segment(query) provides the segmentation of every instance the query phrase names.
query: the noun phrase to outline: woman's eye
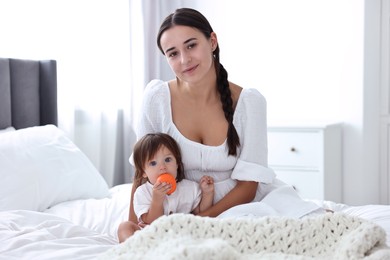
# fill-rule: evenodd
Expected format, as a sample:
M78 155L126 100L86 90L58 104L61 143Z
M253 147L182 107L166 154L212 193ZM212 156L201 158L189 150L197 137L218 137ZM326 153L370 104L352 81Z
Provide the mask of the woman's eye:
M190 49L194 48L196 45L196 43L191 43L193 44L189 44L187 48Z
M152 161L148 163L150 164L148 165L152 166L156 166L157 165L156 161Z
M168 57L175 57L177 54L177 52L172 52L168 54Z

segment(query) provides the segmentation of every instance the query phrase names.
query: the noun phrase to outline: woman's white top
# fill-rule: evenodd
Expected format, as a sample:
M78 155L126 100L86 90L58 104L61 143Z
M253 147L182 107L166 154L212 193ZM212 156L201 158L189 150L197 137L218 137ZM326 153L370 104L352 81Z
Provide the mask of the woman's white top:
M168 82L158 80L152 80L145 89L139 120L136 131L138 139L148 133L161 132L171 135L180 145L186 178L198 182L203 175L213 176L215 183L215 190L214 203L224 197L236 184L236 180L259 182L256 196L252 203L241 205L231 209L227 213L232 212L236 215L280 215L294 217L301 217L319 208L315 203L303 201L293 188L275 178L275 172L267 166L267 145L266 100L258 90L249 88L241 91L234 113L233 122L239 136L241 145L237 152L237 156L228 156L228 150L226 141L218 146L208 146L188 139L179 132L172 119L171 98Z
M168 196L167 194L163 203L164 215L167 215L175 213L191 213L196 207L200 203L201 197L201 191L198 183L185 179L177 183L176 190ZM138 220L141 221L141 216L149 211L152 199L153 186L150 182L146 182L137 188L134 194L134 201L133 199L134 210Z

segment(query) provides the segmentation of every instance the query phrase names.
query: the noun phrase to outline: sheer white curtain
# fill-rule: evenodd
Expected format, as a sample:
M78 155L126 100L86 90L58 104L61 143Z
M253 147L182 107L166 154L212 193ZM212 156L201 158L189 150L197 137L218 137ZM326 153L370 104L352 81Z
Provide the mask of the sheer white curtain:
M32 59L57 59L58 94L59 112L59 127L64 130L91 160L110 186L130 180L130 167L127 160L130 153L133 135L132 118L132 99L130 57L130 28L129 1L91 0L1 0L0 5L0 27L1 31L0 52L1 57Z
M86 153L110 186L125 182L130 180L130 167L127 161L132 143L132 124L131 109L132 105L131 98L131 74L129 45L130 41L129 28L129 5L127 1L91 0L85 0L79 1L75 0L73 6L69 6L69 0L64 5L68 7L69 21L66 26L73 48L58 63L64 67L59 72L59 110L60 126L71 133L76 144Z

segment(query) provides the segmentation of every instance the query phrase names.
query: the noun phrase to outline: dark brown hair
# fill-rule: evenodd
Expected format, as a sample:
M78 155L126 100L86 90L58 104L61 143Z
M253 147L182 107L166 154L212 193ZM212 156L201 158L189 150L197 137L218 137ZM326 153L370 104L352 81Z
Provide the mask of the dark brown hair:
M225 117L229 125L227 134L228 154L231 155L237 155L237 149L240 145L239 137L233 123L234 108L228 81L228 74L226 70L220 62L219 53L219 44L213 53L214 58L214 62L217 78L217 85ZM157 37L157 44L161 52L164 54L160 41L163 33L167 30L176 25L189 26L197 29L202 32L207 39L210 39L213 29L208 21L201 13L196 10L188 8L180 8L165 18L160 27Z
M178 165L176 181L179 182L184 178L184 169L181 156L181 152L179 147L177 143L170 135L162 133L151 133L144 136L135 144L133 152L133 159L135 168L135 172L134 181L137 187L146 182L145 178L143 178L143 174L145 171L144 167L146 162L150 160L157 152L161 147L165 147L172 153L175 158Z

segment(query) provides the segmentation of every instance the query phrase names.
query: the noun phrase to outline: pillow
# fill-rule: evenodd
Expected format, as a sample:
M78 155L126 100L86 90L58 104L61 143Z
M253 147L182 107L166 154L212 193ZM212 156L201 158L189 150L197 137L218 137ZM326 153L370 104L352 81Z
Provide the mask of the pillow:
M109 191L108 186L104 179L86 156L70 139L66 137L65 133L53 125L47 125L22 129L11 132L4 133L0 135L0 211L19 209L38 211L42 211L61 202L80 199L96 198L97 199L105 197L109 195Z
M4 133L9 132L15 131L15 128L11 126L9 127L8 127L4 129L0 129L0 134Z

